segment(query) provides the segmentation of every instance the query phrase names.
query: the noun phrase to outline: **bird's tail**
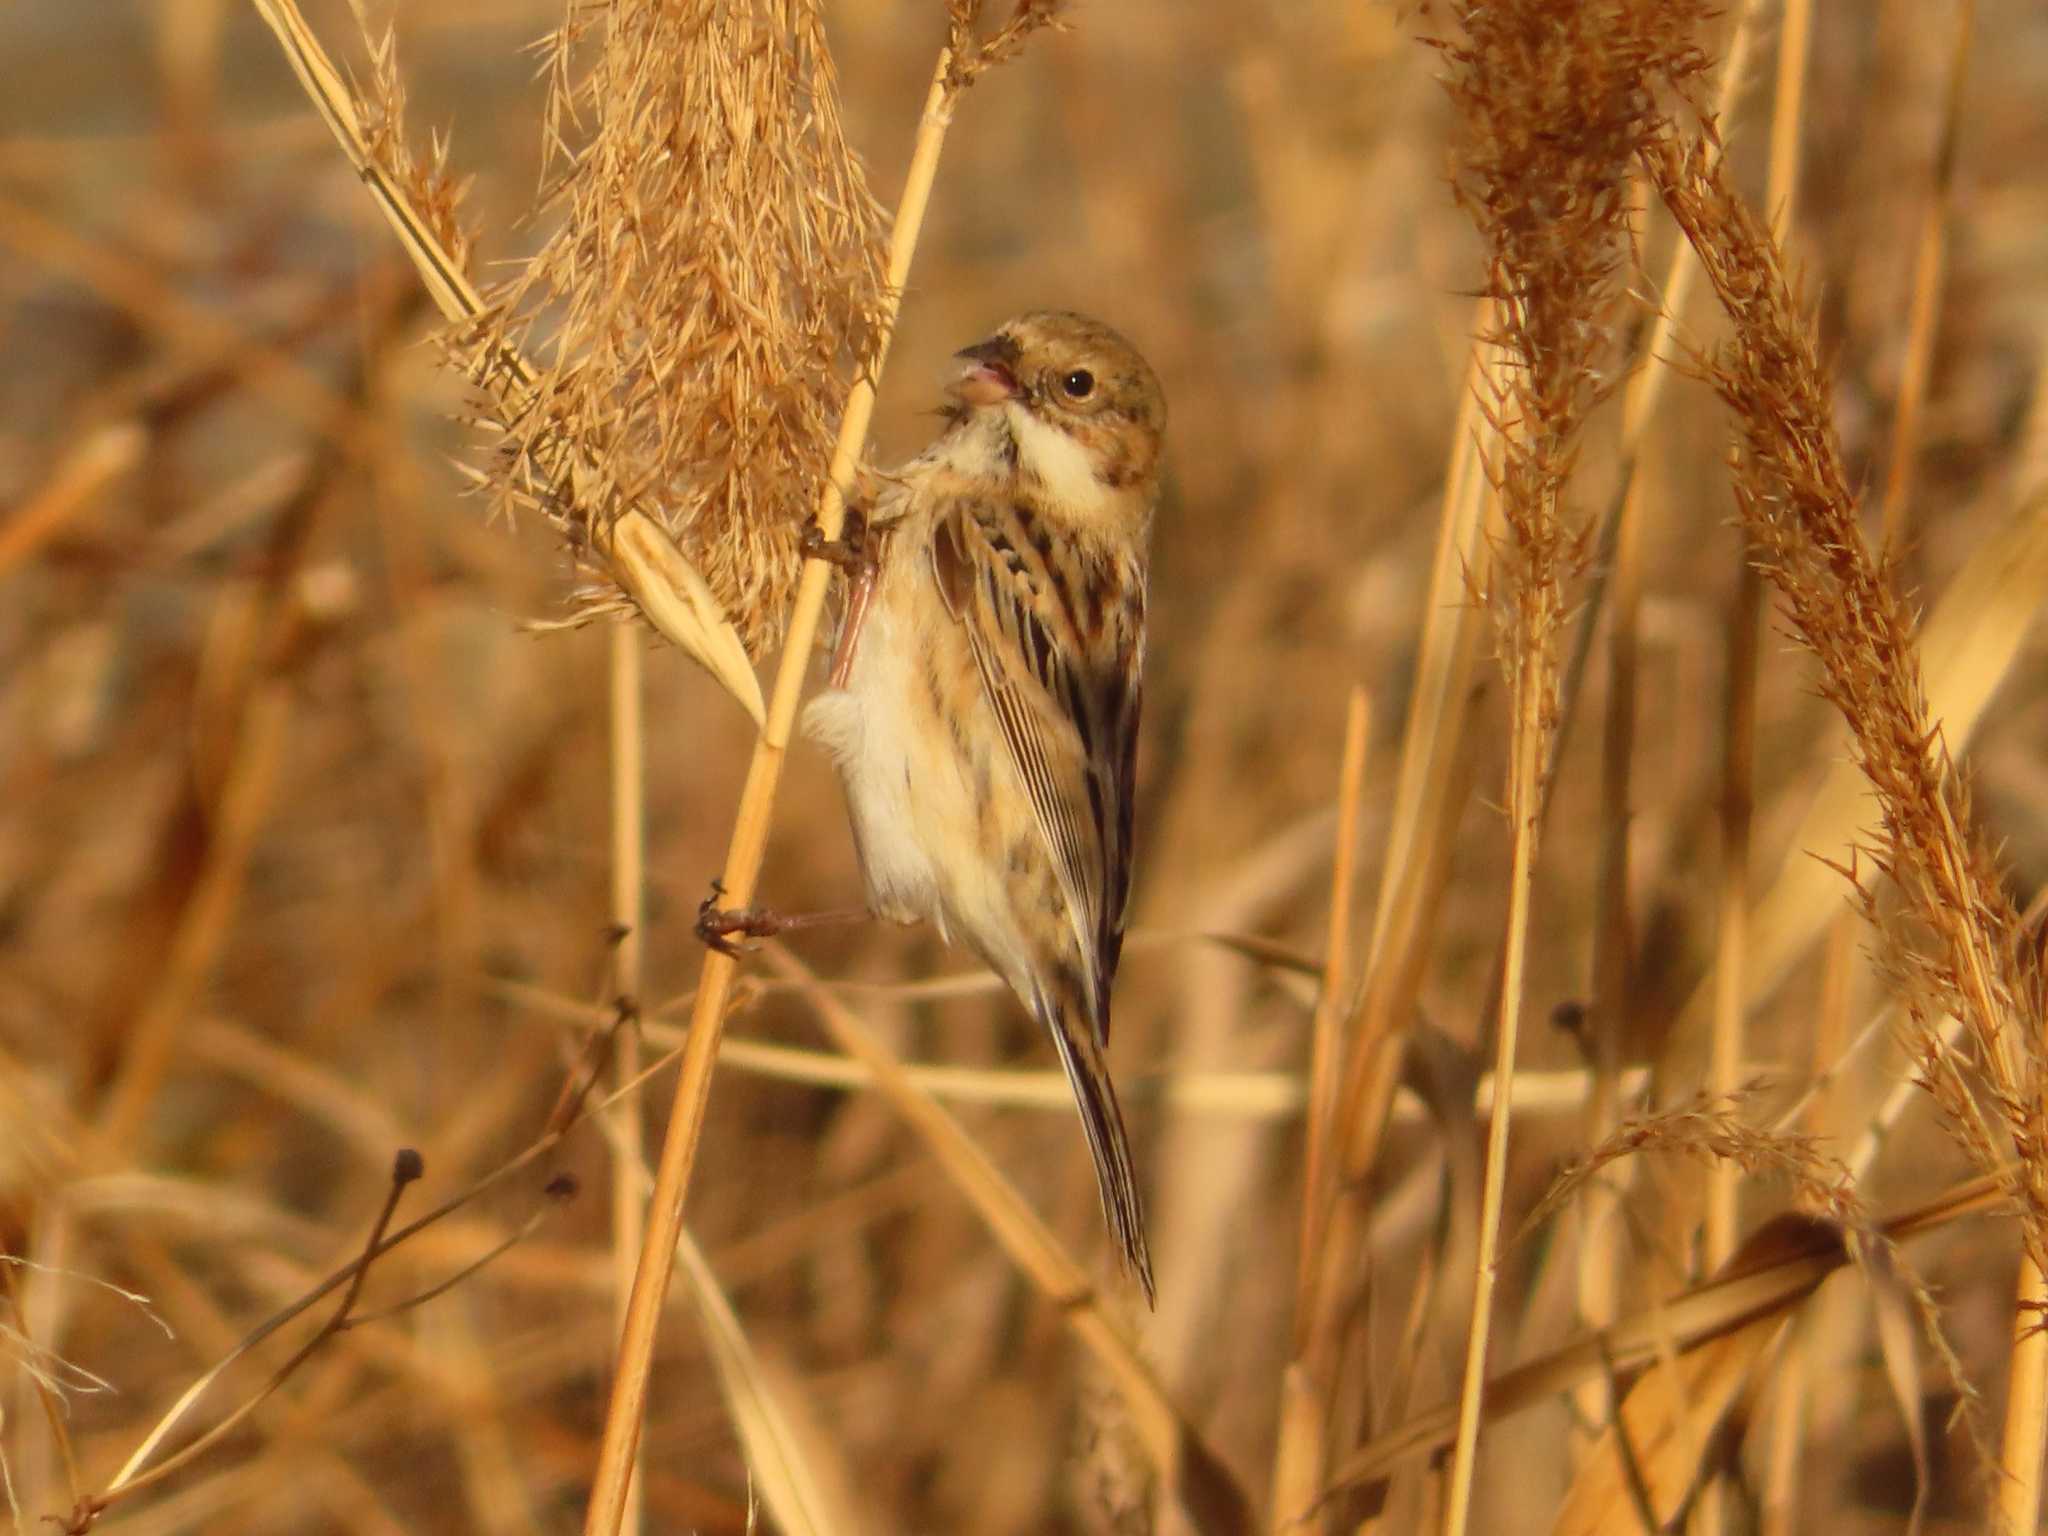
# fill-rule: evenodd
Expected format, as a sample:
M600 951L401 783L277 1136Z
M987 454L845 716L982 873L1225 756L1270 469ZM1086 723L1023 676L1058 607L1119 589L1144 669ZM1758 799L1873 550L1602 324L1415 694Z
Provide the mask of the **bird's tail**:
M1055 1004L1040 993L1037 1012L1053 1038L1077 1102L1096 1171L1104 1214L1124 1266L1143 1288L1149 1306L1155 1303L1155 1292L1143 1210L1127 1133L1104 1055L1093 1027L1079 1006Z

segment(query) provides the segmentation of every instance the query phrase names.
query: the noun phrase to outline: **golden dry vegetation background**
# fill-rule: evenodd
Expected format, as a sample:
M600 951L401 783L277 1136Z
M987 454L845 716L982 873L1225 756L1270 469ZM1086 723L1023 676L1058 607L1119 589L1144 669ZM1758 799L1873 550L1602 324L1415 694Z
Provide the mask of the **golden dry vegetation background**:
M459 469L476 443L415 278L253 9L230 0L16 0L0 11L0 1232L0 1463L20 1531L102 1487L187 1386L247 1333L360 1252L405 1146L425 1159L400 1220L462 1191L534 1142L615 1014L607 624L534 633L571 610L569 563L544 518L490 524ZM1447 183L1453 135L1435 12L1360 0L1093 0L963 96L948 141L871 436L884 465L926 440L950 353L1020 308L1070 306L1110 319L1152 358L1170 396L1172 472L1154 552L1133 935L1116 994L1115 1061L1148 1187L1161 1301L1152 1315L1115 1285L1079 1129L1037 1030L930 932L872 925L789 942L904 1059L965 1070L934 1090L1094 1276L1180 1410L1263 1512L1281 1444L1303 1210L1302 1091L1330 915L1340 760L1353 688L1370 704L1355 852L1354 950L1370 935L1486 255ZM686 1217L837 1531L1143 1531L1147 1467L1122 1396L881 1094L839 1081L817 1013L750 961L715 1084ZM1988 623L2018 634L2042 589L2038 494L2048 471L2048 12L2030 0L1815 6L1788 245L1832 375L1833 418L1872 539L1896 447L1902 380L1929 363L1910 443L1900 583L1928 612L1987 549L2013 551ZM1631 1065L1671 1065L1721 930L1728 655L1742 562L1724 407L1682 366L1643 439L1634 777L1620 818L1601 775L1614 672L1602 623L1560 759L1536 872L1519 1064L1537 1076L1515 1116L1492 1359L1503 1368L1559 1348L1602 1303L1580 1274L1584 1202L1514 1238L1558 1173L1606 1133L1583 1110L1592 1018ZM215 1448L100 1518L121 1531L569 1532L581 1527L617 1332L617 1169L604 1133L585 1120L547 1154L375 1264L362 1311L433 1289L520 1230L518 1242L438 1295L332 1338ZM1958 1396L1977 1392L1988 1444L2001 1433L2020 1242L2004 1214L1945 1224L1901 1250L1933 1292L1962 1376L1872 1323L1905 1303L1855 1271L1830 1279L1744 1379L1702 1520L1724 1530L1904 1530L1916 1485L1906 1397L1931 1436L1927 1529L1984 1529L1987 1477ZM1482 654L1464 796L1420 956L1412 1074L1364 1185L1338 1415L1341 1453L1458 1394L1484 1123L1469 1106L1490 1061L1509 867L1506 691ZM447 134L485 277L535 248L543 94L528 45L562 21L556 0L410 0L392 10L416 140ZM691 921L722 862L754 730L728 695L651 633L646 640L645 1052L672 1049L701 963ZM1830 915L1748 1017L1740 1119L1816 1131L1844 1159L1903 1067L1844 881L1801 898ZM708 1324L680 1282L662 1331L644 1442L645 1530L742 1532L758 1480ZM1767 596L1757 685L1749 895L1808 859L1798 831L1845 738ZM2048 884L2048 645L2027 632L1967 740L1975 809L2021 910ZM825 9L850 141L893 206L945 19L939 0L831 0ZM1598 1427L1598 1370L1483 1434L1474 1528L1548 1531ZM1699 1155L1619 1163L1610 1309L1638 1310L1698 1279ZM761 895L795 911L860 899L838 788L819 753L796 748L776 808ZM1877 1216L1935 1197L1976 1171L1925 1095L1914 1096L1856 1189ZM1722 129L1737 186L1763 199L1781 14L1762 4L1745 89ZM1603 840L1627 822L1625 1000L1598 996ZM1620 399L1591 417L1565 511L1596 523L1620 485ZM1916 276L1949 109L1958 111L1931 341L1914 346ZM247 1400L311 1325L300 1321L216 1383L174 1442ZM1430 1528L1435 1473L1416 1460L1387 1487L1379 1530ZM1643 330L1677 236L1661 211L1640 220ZM1796 1203L1794 1184L1759 1171L1740 1186L1741 1232ZM329 48L367 69L348 7L306 5ZM1712 296L1695 288L1671 355L1722 335ZM644 1092L650 1158L673 1090L672 1066ZM1338 1500L1324 1529L1358 1530L1370 1509ZM1734 18L1701 35L1718 63Z

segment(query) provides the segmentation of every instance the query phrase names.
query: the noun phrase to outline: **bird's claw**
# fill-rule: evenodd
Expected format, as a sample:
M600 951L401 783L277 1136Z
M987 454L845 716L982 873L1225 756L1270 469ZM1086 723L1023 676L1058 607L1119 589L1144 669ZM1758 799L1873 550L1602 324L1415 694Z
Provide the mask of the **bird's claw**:
M873 573L878 568L878 555L871 537L870 523L864 509L855 504L847 504L840 537L829 540L814 518L805 525L800 542L800 551L806 559L815 559L831 564L849 576L857 578Z
M696 937L708 947L733 959L741 958L741 949L732 942L732 936L755 939L772 937L783 930L783 921L776 913L764 908L723 908L716 904L725 891L722 881L713 879L711 892L700 904L694 928Z

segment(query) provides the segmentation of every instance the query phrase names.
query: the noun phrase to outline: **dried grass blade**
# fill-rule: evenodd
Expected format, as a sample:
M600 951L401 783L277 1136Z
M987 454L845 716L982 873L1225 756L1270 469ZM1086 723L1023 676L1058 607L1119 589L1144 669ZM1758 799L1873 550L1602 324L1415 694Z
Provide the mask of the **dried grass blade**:
M1646 1515L1659 1530L1676 1517L1697 1491L1702 1461L1716 1430L1752 1379L1755 1368L1779 1338L1789 1318L1771 1314L1649 1370L1623 1398L1617 1422L1610 1424L1578 1473L1552 1529L1554 1536L1638 1536Z
M144 428L130 421L97 428L69 451L41 489L21 503L0 522L0 577L26 560L76 514L90 506L99 492L138 463L148 440Z
M1629 1371L1649 1364L1670 1346L1684 1352L1750 1324L1788 1312L1804 1301L1828 1276L1849 1263L1849 1254L1836 1227L1797 1214L1777 1217L1753 1234L1726 1274L1489 1380L1484 1397L1484 1417L1491 1422L1562 1394L1609 1371ZM1380 1485L1393 1470L1444 1449L1455 1431L1457 1406L1450 1403L1416 1416L1354 1451L1336 1470L1328 1490ZM1897 1243L2001 1206L2005 1197L1998 1176L1982 1175L1951 1188L1935 1200L1892 1217L1879 1225L1882 1238Z

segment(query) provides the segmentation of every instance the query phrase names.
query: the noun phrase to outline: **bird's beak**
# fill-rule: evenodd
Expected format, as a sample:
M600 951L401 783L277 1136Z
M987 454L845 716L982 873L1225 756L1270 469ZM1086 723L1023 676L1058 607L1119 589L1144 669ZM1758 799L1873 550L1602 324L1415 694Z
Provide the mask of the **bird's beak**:
M1019 350L1015 340L1000 335L962 350L955 356L965 364L951 385L950 392L967 405L976 407L994 405L1017 397L1021 391L1014 372Z

